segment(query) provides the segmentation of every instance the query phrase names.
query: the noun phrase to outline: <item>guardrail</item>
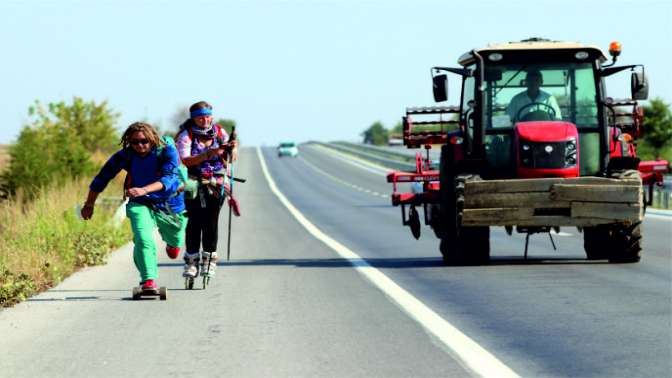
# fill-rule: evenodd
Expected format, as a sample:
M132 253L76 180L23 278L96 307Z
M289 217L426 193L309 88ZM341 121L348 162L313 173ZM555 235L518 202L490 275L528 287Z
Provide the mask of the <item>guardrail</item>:
M315 144L360 157L367 160L377 163L387 168L395 170L406 170L415 171L415 163L403 162L405 161L391 159L380 156L380 152L376 154L372 152L367 152L362 148L356 148L349 146L344 143L325 143L315 142ZM400 158L408 160L409 156L405 155L397 154ZM390 153L389 155L394 155L394 153Z

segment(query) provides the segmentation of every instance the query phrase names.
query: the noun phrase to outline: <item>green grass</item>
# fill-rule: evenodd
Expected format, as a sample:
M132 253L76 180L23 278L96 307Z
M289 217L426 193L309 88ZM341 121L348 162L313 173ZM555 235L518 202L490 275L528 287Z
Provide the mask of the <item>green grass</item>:
M38 292L53 286L83 266L102 264L109 252L131 240L131 232L127 220L119 227L112 227L110 220L115 208L96 207L94 217L86 223L77 217L74 207L84 201L87 190L87 182L81 181L71 183L62 188L46 190L34 202L21 206L22 198L0 203L0 307L12 305Z

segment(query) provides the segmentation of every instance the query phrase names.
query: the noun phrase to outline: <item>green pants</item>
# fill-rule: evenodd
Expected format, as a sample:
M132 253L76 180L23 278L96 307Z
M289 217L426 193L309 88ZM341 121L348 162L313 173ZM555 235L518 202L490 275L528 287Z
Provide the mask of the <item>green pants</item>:
M157 257L157 251L154 239L154 230L156 226L163 241L170 246L179 247L183 245L187 219L184 213L172 217L159 211L156 211L146 206L131 202L126 205L126 214L130 221L133 234L134 247L133 254L134 263L140 274L141 282L151 279L155 280L158 276Z

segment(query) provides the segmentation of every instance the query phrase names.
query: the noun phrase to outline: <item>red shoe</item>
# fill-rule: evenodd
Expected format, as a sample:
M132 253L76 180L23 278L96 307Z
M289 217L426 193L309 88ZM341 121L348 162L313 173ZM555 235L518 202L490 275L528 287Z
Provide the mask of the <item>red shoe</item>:
M175 259L179 256L180 250L180 248L178 247L174 247L167 245L166 248L166 252L170 259Z
M156 292L158 291L158 287L153 279L149 279L142 284L142 288L143 292Z

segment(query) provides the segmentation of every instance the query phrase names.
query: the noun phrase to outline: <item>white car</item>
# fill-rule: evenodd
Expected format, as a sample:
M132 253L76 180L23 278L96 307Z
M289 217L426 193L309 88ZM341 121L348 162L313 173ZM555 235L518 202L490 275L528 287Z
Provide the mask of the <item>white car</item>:
M278 157L288 156L291 157L297 157L299 152L298 148L294 142L281 142L277 149L278 155Z

